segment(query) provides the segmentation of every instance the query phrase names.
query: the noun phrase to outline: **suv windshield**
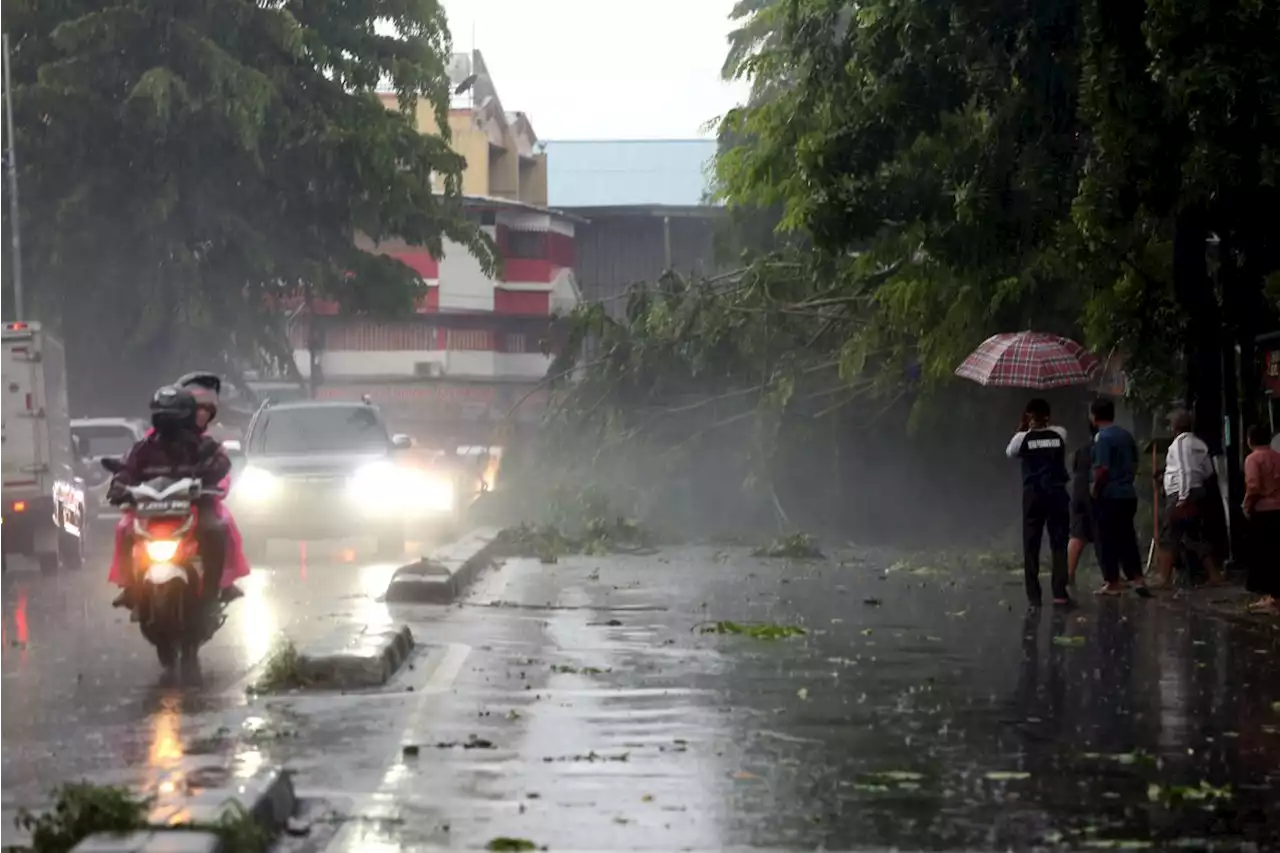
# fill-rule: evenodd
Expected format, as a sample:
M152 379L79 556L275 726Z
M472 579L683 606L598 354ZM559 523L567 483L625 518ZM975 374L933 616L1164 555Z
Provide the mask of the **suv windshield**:
M325 407L287 408L268 412L255 443L257 450L267 453L293 453L336 452L387 449L389 442L387 433L374 412L363 406L341 407Z

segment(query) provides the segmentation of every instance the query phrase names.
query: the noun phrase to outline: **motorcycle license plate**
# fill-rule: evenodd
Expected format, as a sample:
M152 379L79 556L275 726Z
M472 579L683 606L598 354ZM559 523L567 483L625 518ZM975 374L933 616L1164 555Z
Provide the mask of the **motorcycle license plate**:
M138 506L136 512L140 517L186 514L190 508L190 501L182 500L169 500L146 503Z

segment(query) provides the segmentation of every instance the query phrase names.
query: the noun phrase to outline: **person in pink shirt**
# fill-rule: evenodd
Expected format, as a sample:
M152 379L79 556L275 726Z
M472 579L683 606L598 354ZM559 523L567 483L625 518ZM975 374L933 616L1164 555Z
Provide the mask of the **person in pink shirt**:
M1249 591L1259 594L1260 598L1248 607L1255 612L1280 613L1277 599L1280 595L1280 453L1271 448L1272 434L1266 425L1255 425L1248 431L1248 441L1251 451L1244 463L1246 489L1242 509L1249 523L1250 555L1246 585Z

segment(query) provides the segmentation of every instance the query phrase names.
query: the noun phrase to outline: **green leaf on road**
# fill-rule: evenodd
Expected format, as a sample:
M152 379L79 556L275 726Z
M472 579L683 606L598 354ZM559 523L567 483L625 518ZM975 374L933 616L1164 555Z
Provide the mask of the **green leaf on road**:
M486 850L493 851L527 851L538 850L537 845L527 839L507 837L497 837L490 840L486 846Z
M1085 640L1084 636L1074 635L1056 635L1051 639L1055 645L1073 647L1077 647L1085 645Z
M1229 786L1215 786L1203 780L1196 786L1174 786L1166 787L1153 783L1149 785L1147 793L1149 801L1162 804L1171 808L1184 803L1194 802L1201 803L1202 807L1210 810L1214 808L1213 802L1233 799L1233 794Z
M711 623L704 623L694 627L702 634L725 634L742 635L761 640L775 640L806 635L806 630L798 626L782 625L767 623L740 623L729 621L718 621Z

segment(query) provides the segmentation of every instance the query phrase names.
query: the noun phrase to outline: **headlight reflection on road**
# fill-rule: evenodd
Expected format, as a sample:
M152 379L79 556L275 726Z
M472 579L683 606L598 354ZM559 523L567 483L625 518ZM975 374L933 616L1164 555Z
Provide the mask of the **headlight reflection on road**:
M364 596L360 601L359 608L353 619L359 624L364 624L376 629L390 626L393 621L386 604L377 600L384 595L397 566L393 564L374 564L362 566L359 570L359 583Z
M159 709L151 716L151 738L148 750L147 765L152 775L151 784L159 795L174 794L182 788L184 783L184 774L180 767L184 752L181 736L182 710L180 693L170 692L161 697Z
M241 637L247 658L251 665L255 665L266 657L275 641L279 626L276 611L267 596L268 573L256 570L237 582L245 595L231 609L239 611Z

